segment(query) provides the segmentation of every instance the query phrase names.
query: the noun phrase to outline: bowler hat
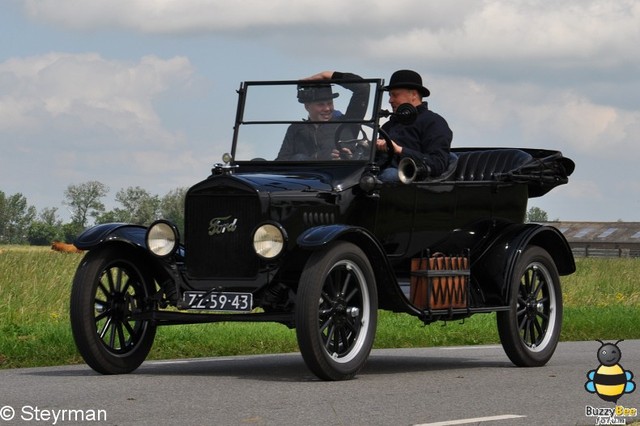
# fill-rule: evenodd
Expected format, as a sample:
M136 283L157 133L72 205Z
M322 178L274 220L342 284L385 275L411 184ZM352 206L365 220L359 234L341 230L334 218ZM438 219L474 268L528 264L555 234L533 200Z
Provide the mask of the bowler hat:
M417 72L410 70L398 70L391 75L389 85L384 88L384 90L392 90L398 88L415 89L424 97L429 97L430 92L423 84L421 76Z
M321 102L333 99L340 95L337 93L333 93L330 85L326 84L322 84L320 85L316 84L314 85L298 85L297 92L297 97L299 102L302 103Z

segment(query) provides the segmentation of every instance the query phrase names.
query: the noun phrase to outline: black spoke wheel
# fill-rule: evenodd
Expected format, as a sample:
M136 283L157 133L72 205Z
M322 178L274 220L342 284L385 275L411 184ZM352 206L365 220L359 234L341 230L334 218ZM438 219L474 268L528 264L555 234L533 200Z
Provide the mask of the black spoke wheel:
M151 348L155 335L156 327L148 321L132 318L133 314L140 313L149 308L145 307L146 301L153 284L142 272L134 252L126 247L109 246L90 251L81 262L76 272L72 286L70 306L70 317L73 336L79 352L87 364L96 371L103 374L120 374L132 372L143 362Z
M497 313L497 324L502 345L510 360L517 366L531 367L545 365L553 354L558 342L561 329L563 310L562 297L559 276L555 264L549 254L542 248L535 246L530 246L522 254L515 267L510 290L510 311Z
M326 380L345 380L354 377L364 365L372 348L377 324L377 295L374 276L369 262L365 254L356 245L346 242L337 242L322 250L315 252L308 261L300 280L295 314L297 339L304 360L310 370L320 378Z

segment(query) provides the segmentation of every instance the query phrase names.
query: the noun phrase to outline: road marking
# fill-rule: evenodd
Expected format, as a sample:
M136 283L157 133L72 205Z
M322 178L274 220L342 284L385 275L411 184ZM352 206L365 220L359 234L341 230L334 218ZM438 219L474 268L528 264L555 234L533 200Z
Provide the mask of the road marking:
M500 415L487 417L483 417L464 419L445 421L440 422L419 424L413 426L441 426L460 425L464 424L484 422L491 421L504 420L520 418L527 417L523 415L516 415L508 414L506 415Z
M481 345L479 346L462 346L446 347L442 347L439 349L444 350L468 350L489 349L499 349L503 347L499 345Z
M166 361L150 361L145 363L145 365L156 365L175 364L183 364L191 362L188 360L168 360Z
M159 360L146 361L143 365L155 365L176 364L199 363L224 362L228 361L247 360L256 358L261 357L268 357L276 354L262 354L263 355L255 355L251 356L245 355L232 356L218 357L214 358L210 357L195 358ZM286 355L284 354L277 354L278 355Z

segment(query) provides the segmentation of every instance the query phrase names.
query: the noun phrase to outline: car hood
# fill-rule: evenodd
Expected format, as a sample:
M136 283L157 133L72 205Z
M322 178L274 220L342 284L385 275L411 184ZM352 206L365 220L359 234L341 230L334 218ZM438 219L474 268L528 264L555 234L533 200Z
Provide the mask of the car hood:
M332 191L334 187L331 177L320 173L316 174L279 174L258 173L254 174L238 174L234 175L235 179L242 181L259 191L269 192L290 191L304 191L317 192Z
M306 167L301 170L299 166L295 170L291 168L257 167L253 165L241 165L231 173L224 173L220 175L213 175L207 180L212 181L222 178L229 178L237 183L241 182L261 192L299 191L322 192L340 191L357 185L364 171L362 167L346 166L342 164L334 165L335 161L324 164L317 164L312 168Z

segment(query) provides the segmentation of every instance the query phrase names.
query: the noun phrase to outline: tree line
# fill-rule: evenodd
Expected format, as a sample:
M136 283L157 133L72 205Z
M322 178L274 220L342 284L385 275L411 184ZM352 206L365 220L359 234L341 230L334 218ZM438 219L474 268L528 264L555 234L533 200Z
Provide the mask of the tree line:
M176 224L182 232L184 225L184 199L188 188L177 188L160 197L138 186L125 188L118 191L115 197L117 205L113 210L106 210L103 200L109 193L109 187L99 181L90 181L75 185L69 185L65 191L62 204L66 206L71 214L70 222L63 223L58 214L58 207L45 207L39 213L34 206L28 204L26 197L20 193L9 195L0 190L0 244L16 244L49 245L53 240L71 242L86 228L92 225L113 222L120 222L144 225L148 225L158 218L168 219Z

